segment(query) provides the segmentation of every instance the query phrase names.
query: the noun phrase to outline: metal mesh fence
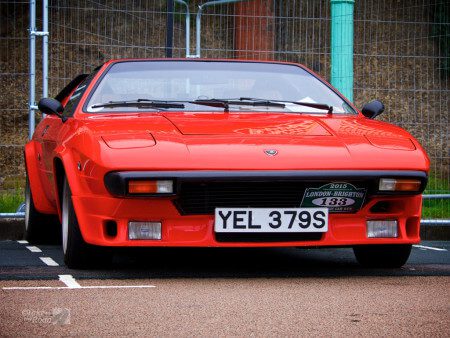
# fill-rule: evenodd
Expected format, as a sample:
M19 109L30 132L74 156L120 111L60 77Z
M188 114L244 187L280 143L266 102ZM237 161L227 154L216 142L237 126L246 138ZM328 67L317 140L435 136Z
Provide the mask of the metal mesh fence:
M449 148L448 132L450 64L450 6L446 0L400 0L396 1L361 0L355 2L354 22L354 101L358 107L375 98L382 100L386 106L386 112L379 118L399 125L411 132L425 147L431 159L432 171L427 193L449 193ZM87 72L108 59L128 57L166 57L166 44L167 2L163 0L98 1L92 0L49 0L50 53L49 94L54 95L77 74ZM330 81L330 0L294 0L252 1L204 7L201 22L202 26L201 43L202 58L241 58L272 59L302 63ZM21 149L26 137L27 85L27 18L28 4L23 1L1 1L1 87L10 95L2 95L2 104L9 109L1 115L0 153L2 169L2 182L6 182L8 177L24 177ZM175 1L173 20L173 57L185 57L185 7ZM449 200L431 201L424 218L450 218ZM195 15L198 6L206 1L187 1L191 16L190 52L195 54Z
M54 94L76 75L85 72L89 72L95 67L111 58L164 57L165 42L166 6L165 1L85 1L56 0L49 2L49 29L51 33L50 44L50 66L49 73L51 78L49 90L50 94Z
M435 174L448 181L449 157L448 129L449 125L448 115L450 108L449 100L450 86L449 69L445 69L444 61L450 59L449 51L440 50L439 39L447 39L447 46L450 42L449 15L446 23L438 22L436 16L445 7L442 0L428 2L418 1L404 1L394 2L366 1L365 6L357 5L355 16L355 86L356 102L359 106L368 99L376 97L383 99L387 104L388 113L382 116L389 121L401 125L408 130L425 145L432 162L432 169ZM447 35L439 33L440 28L447 25ZM450 6L447 2L447 12Z
M413 134L426 149L431 161L431 174L427 192L434 194L450 193L449 178L449 160L450 150L449 146L450 76L449 62L450 58L450 3L442 0L428 1L415 0L405 1L385 1L368 0L356 2L355 13L355 45L354 56L355 78L355 104L360 107L363 103L375 98L381 99L385 103L387 111L379 118L401 126ZM450 218L450 200L425 200L424 218Z
M0 120L0 203L10 210L23 200L24 171L23 158L23 146L26 141L28 132L27 116L28 86L28 1L0 1L0 105L1 109Z

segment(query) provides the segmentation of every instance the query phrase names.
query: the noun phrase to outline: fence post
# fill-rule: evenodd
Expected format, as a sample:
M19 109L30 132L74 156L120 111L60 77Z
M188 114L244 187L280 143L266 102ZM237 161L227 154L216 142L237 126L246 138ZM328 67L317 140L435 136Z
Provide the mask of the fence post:
M173 56L173 42L174 20L174 4L173 0L167 0L167 11L166 32L166 58L172 58Z
M183 0L176 0L174 1L184 6L185 8L185 16L186 14L185 23L185 38L186 52L185 54L186 58L190 57L190 14L189 5Z
M351 101L353 101L353 45L354 33L353 22L354 0L331 0L331 84L336 87L339 91Z
M48 0L43 0L42 5L42 9L43 25L42 30L44 34L43 35L42 58L43 56L42 67L43 76L42 89L42 97L48 97L48 30Z
M29 113L28 119L29 123L29 139L31 139L34 132L35 126L35 108L36 110L35 102L35 65L36 43L36 38L35 34L36 28L36 4L35 0L30 0L29 17L29 105L28 109Z
M201 18L203 11L207 6L220 5L238 2L243 1L241 0L216 0L212 1L209 1L198 6L198 9L196 17L196 53L195 57L200 58L201 56Z

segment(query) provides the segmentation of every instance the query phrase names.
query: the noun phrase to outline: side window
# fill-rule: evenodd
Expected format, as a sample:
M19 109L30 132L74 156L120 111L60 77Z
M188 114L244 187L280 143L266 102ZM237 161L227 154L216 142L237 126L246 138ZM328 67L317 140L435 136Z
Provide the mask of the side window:
M66 117L70 117L74 115L75 109L76 109L81 98L92 80L97 72L93 72L82 82L80 84L74 91L66 104L62 115Z

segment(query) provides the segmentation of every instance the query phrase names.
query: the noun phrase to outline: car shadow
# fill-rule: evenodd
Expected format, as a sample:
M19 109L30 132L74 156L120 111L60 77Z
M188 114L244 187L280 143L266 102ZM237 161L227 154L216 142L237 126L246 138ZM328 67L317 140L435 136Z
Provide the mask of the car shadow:
M351 248L322 248L318 249L306 248L135 248L131 249L116 249L111 265L103 265L100 269L78 270L69 270L78 278L92 278L96 276L100 278L134 279L147 278L272 278L370 276L422 275L419 270L405 268L397 269L370 269L362 267L356 262Z

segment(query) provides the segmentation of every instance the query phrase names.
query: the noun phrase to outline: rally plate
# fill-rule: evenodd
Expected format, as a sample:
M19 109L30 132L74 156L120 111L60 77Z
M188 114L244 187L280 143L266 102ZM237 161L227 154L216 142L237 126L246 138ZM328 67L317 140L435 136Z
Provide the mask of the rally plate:
M311 187L306 189L300 206L303 207L327 207L331 213L354 213L361 209L365 199L367 191L367 188L359 188L348 182L333 182L317 187Z

